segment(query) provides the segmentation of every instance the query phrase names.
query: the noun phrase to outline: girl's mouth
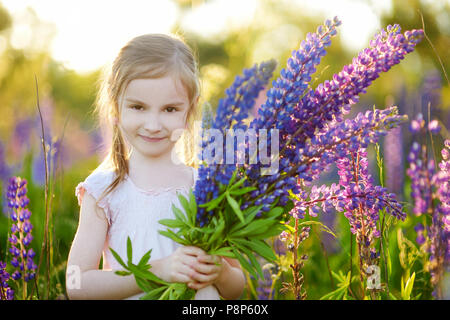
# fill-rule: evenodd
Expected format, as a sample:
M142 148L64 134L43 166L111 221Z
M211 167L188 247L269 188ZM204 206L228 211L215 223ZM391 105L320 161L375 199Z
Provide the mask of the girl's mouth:
M148 142L157 142L161 141L165 139L165 137L161 138L152 138L140 135L139 135L141 138Z

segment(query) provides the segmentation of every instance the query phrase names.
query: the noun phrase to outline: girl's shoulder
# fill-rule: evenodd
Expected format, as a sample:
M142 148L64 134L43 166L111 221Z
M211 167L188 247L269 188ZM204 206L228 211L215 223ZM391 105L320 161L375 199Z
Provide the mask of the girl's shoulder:
M90 174L88 175L86 179L78 184L75 190L75 194L78 198L78 202L81 206L81 201L86 191L90 194L98 201L102 196L105 191L111 184L115 180L116 175L113 169L109 167L102 163Z

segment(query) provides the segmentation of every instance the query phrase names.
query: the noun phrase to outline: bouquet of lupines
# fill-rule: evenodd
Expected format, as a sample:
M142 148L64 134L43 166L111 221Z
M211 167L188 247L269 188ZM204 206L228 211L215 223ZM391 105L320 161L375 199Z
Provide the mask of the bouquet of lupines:
M267 101L258 109L258 118L248 121L249 112L253 107L260 91L266 87L275 68L274 61L266 62L244 71L226 91L226 97L219 101L215 119L210 111L204 112L202 124L202 140L198 181L187 199L180 194L179 198L182 208L172 207L176 219L159 221L169 230L160 232L180 244L200 247L209 254L237 258L244 269L256 278L264 276L256 255L260 256L273 263L277 257L265 240L282 232L289 217L287 213L294 207L293 198L302 192L301 188L316 179L329 165L359 152L404 120L403 116L398 115L396 107L371 111L359 115L353 120L344 120L342 116L349 112L351 106L382 71L387 71L412 51L423 35L423 30L413 30L402 33L398 25L390 26L376 35L368 48L363 51L330 80L318 85L315 89L310 87L311 76L316 70L340 23L339 19L328 20L313 33L309 33L298 50L294 50L284 69L267 92ZM128 263L126 264L113 252L125 270L118 274L134 274L138 284L147 294L142 299L189 299L195 293L184 284L173 284L164 282L149 271L150 251L145 255L137 266L132 264L132 243L128 242ZM363 198L373 213L381 207L391 208L389 212L400 218L398 202L383 189L369 186L362 190L356 190L362 185L354 182L342 191L344 198L339 198L339 203L345 207L353 228L357 228L357 208L358 199ZM377 232L372 228L370 232L359 236L371 238Z

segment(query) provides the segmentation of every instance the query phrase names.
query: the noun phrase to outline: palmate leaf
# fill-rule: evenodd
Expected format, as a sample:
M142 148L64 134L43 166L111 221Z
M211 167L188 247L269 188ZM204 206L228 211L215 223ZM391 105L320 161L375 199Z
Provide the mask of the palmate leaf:
M237 201L233 198L230 196L228 192L226 192L226 197L229 204L242 223L245 223L244 216Z
M229 193L234 196L240 196L244 194L252 191L258 189L255 187L247 187L245 188L244 188L236 190L230 190Z
M138 267L145 267L150 259L152 250L151 248L147 253L145 253L141 259L138 264ZM148 269L149 269L152 267L149 265Z
M244 246L239 245L238 243L234 242L234 245L240 250L249 258L252 264L251 265L256 271L260 276L262 278L264 278L264 275L261 267L255 256L253 255L252 251L247 248Z
M181 221L177 219L162 219L158 221L161 224L170 228L182 228L186 226L186 224Z
M130 237L128 237L127 240L127 257L129 265L131 262L132 264L132 246Z
M119 254L111 248L110 249L110 250L112 254L117 261L123 268L127 269L128 267L121 258Z
M161 295L167 288L166 286L163 286L156 288L146 293L144 296L140 297L140 300L157 300Z
M214 249L209 252L210 255L216 255L223 256L236 259L236 257L233 252L231 247L222 247L218 249Z
M173 240L174 241L183 245L191 245L189 242L182 238L171 230L159 230L158 232L162 235L163 235Z
M239 188L246 180L246 178L243 178L241 179L233 185L229 187L229 191L235 190ZM256 187L252 187L250 188L255 188L256 190Z
M225 223L224 219L220 219L220 220L217 226L216 225L216 230L208 240L207 243L210 247L217 239L221 240L220 243L223 243L224 238L220 239L223 235L222 233L225 228Z
M190 225L190 222L184 213L178 208L173 204L172 205L172 211L174 214L177 220L186 224Z
M272 237L280 235L286 228L286 226L282 223L277 223L277 224L270 228L266 231L262 233L253 235L252 238L258 240L264 240L269 238Z
M247 261L239 252L236 248L232 246L232 250L235 256L238 260L243 268L249 272L250 274L256 278L258 278L258 275L256 271Z
M242 237L246 236L250 237L254 234L258 234L262 233L266 231L277 223L276 221L270 220L261 219L251 222L251 223L236 231L232 232L231 232L230 236L233 237Z
M258 212L260 211L263 206L264 205L258 205L260 206L255 206L248 208L243 212L245 219L245 221L244 222L240 221L232 226L230 232L233 232L239 229L240 229L251 222L255 217Z
M185 213L188 218L188 220L191 224L193 227L195 224L196 214L192 214L191 210L191 206L186 198L180 193L178 194L178 198L182 206L185 211Z
M230 238L230 242L234 242L251 250L255 252L267 260L271 262L277 260L277 258L273 251L271 247L264 242L263 240L259 240L253 239L251 241L243 239L233 239L235 238L231 239Z
M223 193L216 198L210 201L206 203L198 205L200 206L198 207L205 207L207 211L210 211L215 209L221 202L224 198L226 194L224 193Z
M195 223L197 215L197 205L195 197L192 188L189 193L189 204L190 208L191 220L190 221L193 226L195 226Z

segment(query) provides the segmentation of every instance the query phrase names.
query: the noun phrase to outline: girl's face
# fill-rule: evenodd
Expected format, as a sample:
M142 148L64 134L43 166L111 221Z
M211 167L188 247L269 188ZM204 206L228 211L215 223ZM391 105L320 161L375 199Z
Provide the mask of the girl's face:
M133 80L129 83L122 96L119 105L120 116L119 117L119 125L123 134L133 150L147 157L158 157L171 152L181 131L186 128L186 118L189 107L189 99L185 88L180 82L175 80L172 76L169 75L162 78L150 79L137 79Z

